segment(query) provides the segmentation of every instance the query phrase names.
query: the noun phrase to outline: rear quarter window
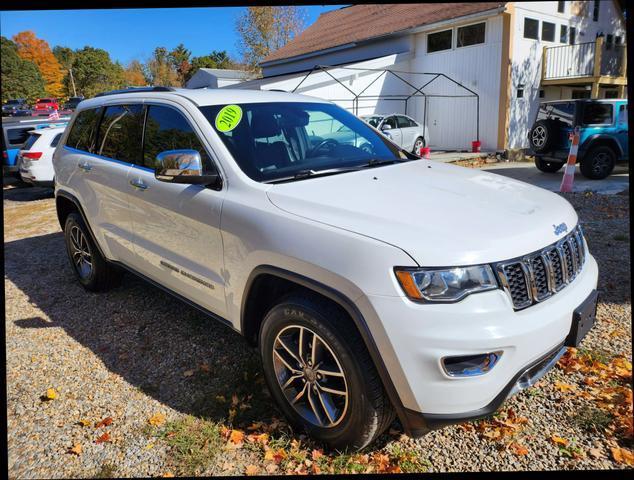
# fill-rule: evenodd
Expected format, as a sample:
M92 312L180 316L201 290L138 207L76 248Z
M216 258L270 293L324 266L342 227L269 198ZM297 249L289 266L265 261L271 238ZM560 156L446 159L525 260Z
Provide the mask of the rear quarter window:
M33 126L17 128L12 128L7 130L7 135L8 141L11 146L15 146L22 145L26 142L29 136L29 131L33 129Z
M92 153L96 126L102 109L88 109L80 112L73 123L70 132L66 141L66 146L76 149Z
M52 147L56 147L61 139L62 133L58 133L53 139L53 140L50 145Z
M588 103L584 105L582 120L583 125L612 124L613 112L613 104L597 103Z
M26 141L26 142L23 147L23 150L30 150L34 143L39 139L40 135L32 133L31 133Z

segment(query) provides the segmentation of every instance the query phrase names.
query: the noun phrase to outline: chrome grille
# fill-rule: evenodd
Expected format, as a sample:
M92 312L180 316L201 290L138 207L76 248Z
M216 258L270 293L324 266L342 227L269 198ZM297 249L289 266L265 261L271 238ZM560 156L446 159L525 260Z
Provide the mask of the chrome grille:
M544 300L559 291L572 281L580 272L585 261L585 253L582 229L578 225L573 231L557 242L537 252L509 261L497 263L495 269L501 284L511 299L515 310L523 309Z

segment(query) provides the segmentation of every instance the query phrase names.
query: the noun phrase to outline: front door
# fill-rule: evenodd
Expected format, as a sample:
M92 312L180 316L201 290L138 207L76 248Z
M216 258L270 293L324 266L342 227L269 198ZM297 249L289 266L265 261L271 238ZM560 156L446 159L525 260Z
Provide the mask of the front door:
M169 105L148 105L143 147L143 163L132 168L128 174L128 189L130 193L130 213L134 229L136 258L134 268L144 275L216 314L225 317L226 311L224 292L222 241L220 231L220 213L225 190L218 191L199 185L177 184L158 181L154 176L155 158L162 150L193 149L199 151L204 164L211 169L212 161L202 142L183 112Z
M389 125L390 129L385 130L381 129L382 133L393 142L399 146L402 146L402 135L395 116L389 116L384 120L382 125Z

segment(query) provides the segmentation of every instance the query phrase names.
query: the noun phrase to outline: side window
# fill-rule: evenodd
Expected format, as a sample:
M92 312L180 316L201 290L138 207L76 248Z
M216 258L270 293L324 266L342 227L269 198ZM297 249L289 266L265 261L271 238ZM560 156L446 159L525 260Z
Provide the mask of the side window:
M611 124L612 122L613 104L595 103L588 103L584 106L582 123L585 125L604 124Z
M100 124L97 144L96 153L100 155L130 163L140 163L141 157L142 132L143 120L143 109L142 105L115 105L106 107Z
M524 20L524 38L537 40L539 38L538 34L539 28L539 22L538 20L526 17Z
M29 136L29 131L33 129L31 125L30 127L20 128L14 128L8 129L7 133L8 139L9 144L13 146L23 145L27 140Z
M408 118L403 116L397 116L398 126L400 128L408 128L412 126Z
M66 141L66 145L72 148L88 152L93 152L93 146L96 126L102 109L88 109L80 112L74 121Z
M208 171L213 170L211 161L205 149L194 130L184 116L179 112L171 107L150 105L148 111L145 130L144 147L144 160L143 165L152 169L156 168L155 158L161 152L169 150L186 149L199 151L203 163L204 169Z
M384 122L385 124L389 125L392 129L399 128L397 124L396 119L394 116L389 116L391 117L386 118Z
M627 105L621 105L619 108L618 120L619 124L627 126L628 124L628 112Z
M56 135L50 145L52 147L56 147L61 139L62 133L60 133Z

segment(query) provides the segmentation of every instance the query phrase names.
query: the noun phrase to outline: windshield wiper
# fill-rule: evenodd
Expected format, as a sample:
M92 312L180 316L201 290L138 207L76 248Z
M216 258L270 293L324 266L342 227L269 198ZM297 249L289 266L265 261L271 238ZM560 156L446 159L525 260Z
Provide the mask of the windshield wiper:
M272 184L281 183L315 177L331 175L361 170L364 166L355 166L353 167L344 167L319 170L306 169L298 171L298 172L291 176L278 178L262 182Z

